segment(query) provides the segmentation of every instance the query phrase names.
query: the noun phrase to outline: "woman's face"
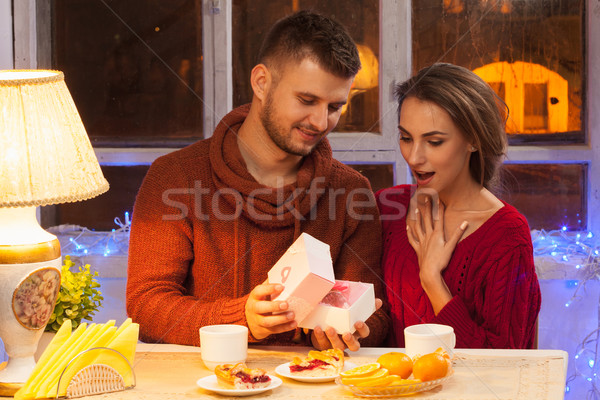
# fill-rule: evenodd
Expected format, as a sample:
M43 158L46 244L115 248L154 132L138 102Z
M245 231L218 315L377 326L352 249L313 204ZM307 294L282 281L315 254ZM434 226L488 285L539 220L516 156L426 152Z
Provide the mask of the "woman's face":
M418 186L433 190L440 194L452 191L474 182L469 172L469 162L473 148L459 128L455 125L450 116L445 110L434 103L427 101L422 101L414 97L407 97L403 102L401 107L399 124L401 153L409 166Z

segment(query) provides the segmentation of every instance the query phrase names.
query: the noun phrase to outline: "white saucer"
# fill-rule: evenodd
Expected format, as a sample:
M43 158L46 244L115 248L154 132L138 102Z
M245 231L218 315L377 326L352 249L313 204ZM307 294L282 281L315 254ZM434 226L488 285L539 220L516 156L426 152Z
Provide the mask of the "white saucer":
M315 377L299 376L291 374L289 368L290 363L285 363L280 365L275 368L275 372L281 376L303 382L314 383L329 382L334 380L338 375L329 376ZM356 365L349 362L345 362L342 370L345 371L350 369L356 367Z
M252 389L228 389L220 387L217 381L216 375L212 375L200 379L196 382L198 386L202 388L222 395L235 396L248 396L257 394L262 393L266 391L274 389L278 387L282 384L282 380L276 376L268 375L271 379L271 383L268 387Z

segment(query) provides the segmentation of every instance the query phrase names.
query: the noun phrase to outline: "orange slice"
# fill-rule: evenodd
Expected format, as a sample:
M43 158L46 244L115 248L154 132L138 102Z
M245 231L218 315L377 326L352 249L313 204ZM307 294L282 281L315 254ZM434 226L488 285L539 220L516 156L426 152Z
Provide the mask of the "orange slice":
M388 386L392 384L397 380L402 379L396 375L387 375L377 378L369 379L361 382L356 383L355 386L362 387L371 387L384 386Z
M364 364L340 373L341 378L352 378L370 375L381 368L381 365L378 363L371 363L367 364Z
M380 368L367 375L356 376L350 377L341 377L342 383L348 385L357 385L361 383L381 378L385 377L389 375L389 370L382 368Z

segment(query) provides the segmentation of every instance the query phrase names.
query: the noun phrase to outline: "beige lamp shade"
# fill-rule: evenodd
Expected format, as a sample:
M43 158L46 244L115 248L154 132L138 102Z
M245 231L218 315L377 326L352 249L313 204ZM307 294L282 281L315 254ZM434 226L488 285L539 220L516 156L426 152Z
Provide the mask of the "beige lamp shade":
M18 207L48 205L89 199L107 191L109 186L103 175L83 124L65 83L63 73L59 71L43 70L2 70L0 74L0 207Z

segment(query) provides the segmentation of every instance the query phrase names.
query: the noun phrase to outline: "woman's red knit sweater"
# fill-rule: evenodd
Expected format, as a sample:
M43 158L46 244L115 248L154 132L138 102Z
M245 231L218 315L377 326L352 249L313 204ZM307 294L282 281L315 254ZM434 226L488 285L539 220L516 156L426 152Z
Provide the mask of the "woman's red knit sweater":
M145 341L199 345L199 327L212 324L246 324L244 308L249 292L267 279L267 272L301 233L305 232L329 245L336 279L374 283L377 297L384 297L380 277L381 233L378 211L368 182L363 176L333 159L330 146L325 138L304 160L295 182L278 190L261 185L249 174L238 148L236 134L248 111L248 106L233 110L222 120L212 137L157 159L152 165L139 191L134 208L130 241L127 292L127 312L140 326L140 337ZM389 317L380 309L368 321L372 334L361 342L367 345L381 345L387 332ZM265 338L260 344L290 344L294 331Z
M414 186L402 185L377 192L377 199L380 209L383 227L384 247L382 265L392 320L391 345L404 347L404 327L422 323L437 323L453 326L456 336L456 348L532 348L535 335L535 326L541 303L540 289L534 265L531 237L527 221L515 208L506 204L475 231L458 243L449 264L443 272L443 277L453 297L436 316L431 304L420 283L417 255L408 241L406 229L406 213Z

